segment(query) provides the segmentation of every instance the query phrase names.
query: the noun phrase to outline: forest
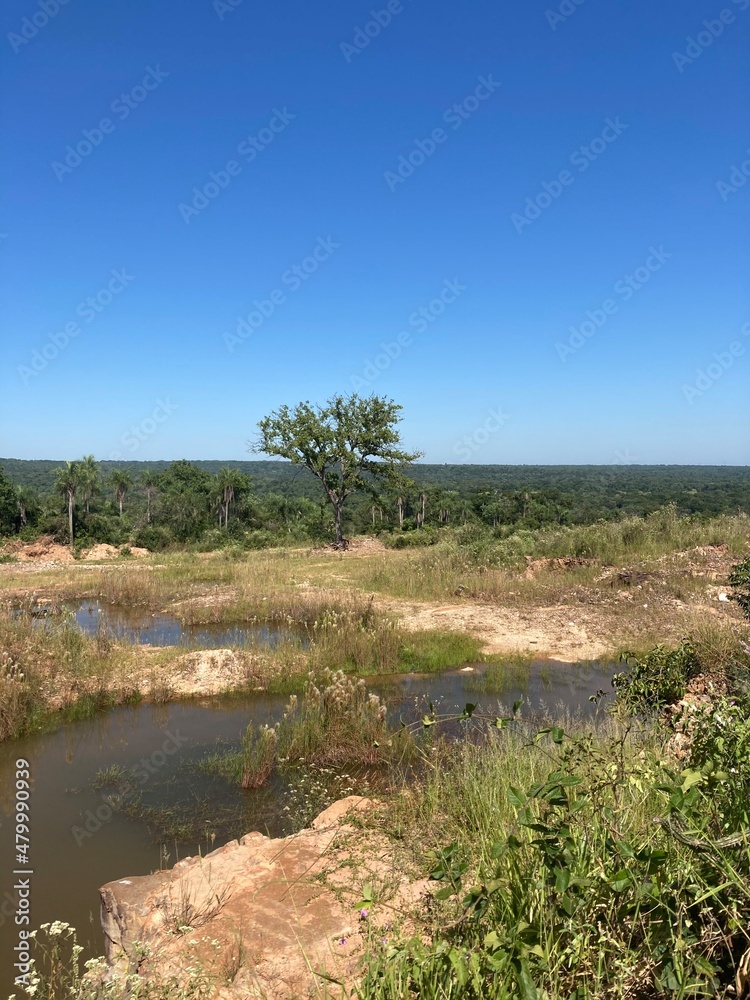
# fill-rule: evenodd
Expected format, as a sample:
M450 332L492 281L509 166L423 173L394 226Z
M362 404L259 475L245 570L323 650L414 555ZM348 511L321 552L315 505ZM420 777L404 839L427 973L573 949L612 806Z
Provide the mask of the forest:
M64 484L66 463L47 460L0 459L0 533L28 541L45 534L67 543L71 516L76 547L81 548L94 543L133 544L153 550L194 545L208 551L231 543L248 549L305 542L324 543L332 538L332 515L316 481L305 469L283 461L108 462L87 456L72 464L77 476L72 499ZM574 526L649 514L671 504L679 515L703 518L750 511L750 475L747 467L711 466L554 466L438 465L415 462L395 484L373 484L373 489L352 495L343 514L347 534L378 533L391 545L431 544L444 529L473 521L497 532L555 526Z

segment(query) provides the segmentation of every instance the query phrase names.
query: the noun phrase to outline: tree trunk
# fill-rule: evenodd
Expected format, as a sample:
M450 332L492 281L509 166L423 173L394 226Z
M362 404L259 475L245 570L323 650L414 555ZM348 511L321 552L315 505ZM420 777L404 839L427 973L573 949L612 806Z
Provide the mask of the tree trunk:
M73 517L73 508L74 502L72 493L69 493L68 502L69 531L71 552L74 552L74 540Z
M335 524L335 544L337 548L345 548L346 545L343 533L343 511L342 504L334 504Z
M151 517L151 511L150 507L151 497L150 491L147 491L147 523L150 523Z
M121 494L118 498L119 508L119 514L120 518L122 516L123 508L123 497Z

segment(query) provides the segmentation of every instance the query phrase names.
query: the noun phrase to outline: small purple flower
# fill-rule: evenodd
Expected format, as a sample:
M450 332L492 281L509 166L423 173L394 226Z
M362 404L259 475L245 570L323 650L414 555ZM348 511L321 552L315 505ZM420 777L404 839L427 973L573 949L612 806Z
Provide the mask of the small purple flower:
M346 945L348 941L347 937L343 936L338 940L339 947L340 946L344 946Z
M381 939L381 942L384 947L385 946L388 944L388 939L389 938L385 937Z
M364 920L365 919L369 916L369 910L366 908L362 908L359 912L360 919Z

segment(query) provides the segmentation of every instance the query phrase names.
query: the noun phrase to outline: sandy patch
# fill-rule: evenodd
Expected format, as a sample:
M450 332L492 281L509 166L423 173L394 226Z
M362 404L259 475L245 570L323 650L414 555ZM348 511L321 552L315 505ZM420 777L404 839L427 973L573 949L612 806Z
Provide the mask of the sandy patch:
M45 536L30 543L25 543L18 540L7 542L0 551L12 556L20 563L38 563L47 567L60 563L69 563L74 561L74 557L69 547L58 543L50 536ZM135 546L115 546L105 543L99 543L88 549L83 550L80 557L82 561L101 561L120 557L122 548L129 548L131 556L137 558L151 555L148 549Z
M150 555L149 550L141 547L133 546L122 546L118 547L105 543L99 543L82 552L81 559L84 561L99 561L116 558L122 555L123 549L129 549L129 557L140 558Z
M532 653L571 662L600 658L612 648L612 638L606 639L601 633L601 615L564 606L536 609L521 609L475 604L442 605L438 604L393 602L387 609L400 615L402 624L411 631L430 630L459 631L476 635L482 640L485 653L492 654Z
M150 678L142 683L141 687L145 696L163 696L167 690L172 697L212 696L258 682L257 661L253 656L229 649L212 649L192 652L179 657L163 669L154 669Z
M15 557L18 562L35 562L42 561L52 564L63 562L72 562L74 558L69 547L56 543L51 536L45 536L31 543L24 543L18 540L10 541L4 545L2 551Z
M391 551L378 539L366 535L347 540L347 548L343 550L331 545L313 549L311 554L315 556L319 555L349 557L363 557Z

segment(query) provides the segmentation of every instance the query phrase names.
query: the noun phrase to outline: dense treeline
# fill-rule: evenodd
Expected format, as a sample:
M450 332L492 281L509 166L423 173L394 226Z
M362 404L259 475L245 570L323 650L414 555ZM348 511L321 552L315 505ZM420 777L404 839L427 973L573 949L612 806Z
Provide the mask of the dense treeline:
M77 547L99 542L136 544L152 549L191 543L210 549L231 542L249 547L300 541L326 542L331 537L332 519L314 479L302 469L283 462L96 462L91 455L73 463L3 459L0 480L0 532L29 540L41 534L53 534L61 541L69 541L71 523ZM415 464L409 469L411 480L378 494L353 497L346 513L346 531L351 534L369 531L394 533L394 545L433 541L441 528L478 521L492 528L584 524L631 515L644 516L671 503L681 515L712 516L723 513L750 512L750 469L744 467L632 466L460 466Z

